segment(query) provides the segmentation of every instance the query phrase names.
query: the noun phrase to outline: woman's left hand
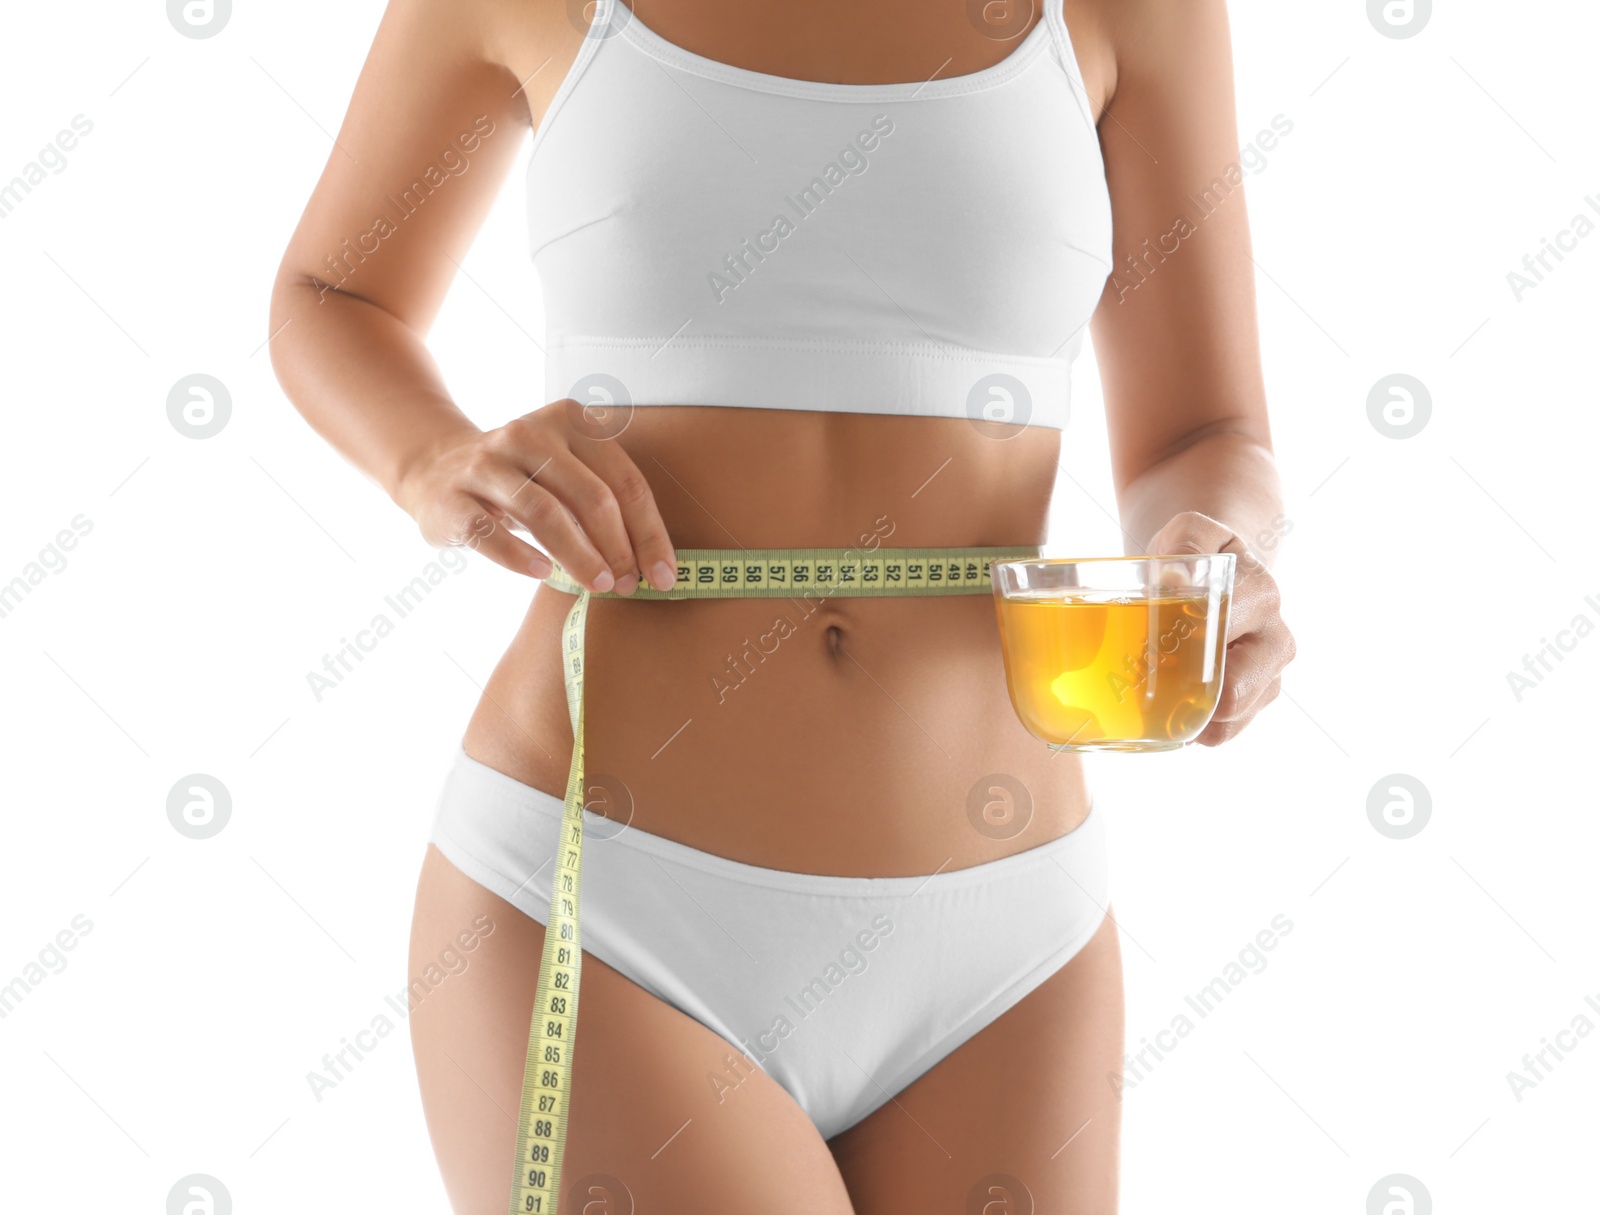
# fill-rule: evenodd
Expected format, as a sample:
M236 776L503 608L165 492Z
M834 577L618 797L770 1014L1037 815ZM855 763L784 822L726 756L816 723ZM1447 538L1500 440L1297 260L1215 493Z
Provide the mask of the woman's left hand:
M1195 741L1212 747L1237 735L1281 690L1281 671L1295 656L1296 644L1280 613L1279 587L1268 569L1231 528L1199 512L1189 511L1176 515L1152 537L1147 548L1151 554L1169 555L1231 552L1236 556L1235 578L1229 614L1223 687L1214 717Z

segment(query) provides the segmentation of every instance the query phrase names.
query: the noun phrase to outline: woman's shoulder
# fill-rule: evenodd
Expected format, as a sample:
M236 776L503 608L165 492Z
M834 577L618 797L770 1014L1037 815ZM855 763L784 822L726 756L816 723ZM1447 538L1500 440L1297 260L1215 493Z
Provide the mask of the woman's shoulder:
M1063 14L1088 92L1098 115L1109 105L1123 81L1186 71L1185 51L1198 49L1210 33L1221 32L1225 38L1227 26L1226 0L1052 0L1062 5Z

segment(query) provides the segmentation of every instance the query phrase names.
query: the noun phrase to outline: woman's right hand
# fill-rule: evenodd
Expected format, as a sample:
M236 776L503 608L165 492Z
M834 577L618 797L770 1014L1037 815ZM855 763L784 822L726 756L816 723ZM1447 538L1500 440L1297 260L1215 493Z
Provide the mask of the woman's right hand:
M588 418L579 402L568 399L552 403L488 432L469 432L445 441L404 471L393 499L415 519L429 543L437 547L464 545L509 569L541 580L551 572L551 559L590 591L633 594L641 573L656 590L670 589L676 577L676 558L648 482L614 436ZM521 526L540 547L536 548L511 533L512 524Z

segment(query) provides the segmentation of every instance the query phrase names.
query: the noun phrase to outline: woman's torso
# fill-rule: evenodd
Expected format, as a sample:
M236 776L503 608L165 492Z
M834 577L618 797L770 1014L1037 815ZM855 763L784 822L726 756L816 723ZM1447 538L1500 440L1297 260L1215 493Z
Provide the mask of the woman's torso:
M590 789L639 828L723 856L776 869L852 875L900 875L966 867L1035 846L1078 825L1090 800L1077 757L1049 752L1020 725L1008 701L992 601L979 595L920 599L834 599L810 615L788 599L677 602L593 601L587 628L586 741ZM673 542L678 548L958 547L1042 544L1062 432L1042 426L1000 428L954 418L661 405L635 409L618 441L648 479ZM826 9L764 18L757 36L737 36L705 0L676 0L640 12L658 33L709 58L792 78L868 83L957 76L990 67L1017 43L988 40L967 23L965 5L951 4L932 14L838 12L850 38L799 35L828 27ZM559 633L572 597L542 587L471 720L464 742L472 756L555 795L565 786L571 737L559 658ZM536 117L543 113L583 40L559 5L530 5L506 24L500 43ZM1072 31L1092 99L1102 58L1084 21Z

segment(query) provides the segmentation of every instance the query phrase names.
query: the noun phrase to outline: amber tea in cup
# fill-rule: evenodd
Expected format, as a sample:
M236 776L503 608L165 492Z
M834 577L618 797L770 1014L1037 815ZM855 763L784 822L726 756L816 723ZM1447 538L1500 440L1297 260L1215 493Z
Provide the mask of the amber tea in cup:
M1193 741L1212 719L1222 687L1228 614L1235 564L1233 553L1074 560L1040 559L996 563L991 570L1010 700L1026 728L1055 749L1074 751L1156 751L1176 749Z

